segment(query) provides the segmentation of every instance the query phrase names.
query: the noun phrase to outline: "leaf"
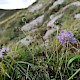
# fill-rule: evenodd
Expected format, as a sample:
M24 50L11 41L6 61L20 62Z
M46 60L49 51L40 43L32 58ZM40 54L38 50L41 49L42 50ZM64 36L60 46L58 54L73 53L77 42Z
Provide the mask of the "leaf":
M80 59L80 55L78 55L70 59L68 63L68 67L75 61L79 59Z
M11 76L6 72L4 73L8 76L7 77L11 79Z
M22 61L18 61L15 63L22 64L27 64L31 66L35 66L33 64L26 62Z

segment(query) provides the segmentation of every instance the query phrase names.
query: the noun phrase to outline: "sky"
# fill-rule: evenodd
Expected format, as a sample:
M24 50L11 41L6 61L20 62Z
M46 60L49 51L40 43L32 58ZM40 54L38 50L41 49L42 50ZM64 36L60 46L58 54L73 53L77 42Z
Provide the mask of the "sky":
M35 2L37 0L0 0L0 9L19 9L26 8Z

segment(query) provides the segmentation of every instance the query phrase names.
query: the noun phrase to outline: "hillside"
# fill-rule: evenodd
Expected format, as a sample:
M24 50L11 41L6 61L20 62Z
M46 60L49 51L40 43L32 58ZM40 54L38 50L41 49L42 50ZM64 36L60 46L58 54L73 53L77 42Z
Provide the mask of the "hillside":
M0 69L4 69L1 74L7 72L7 75L5 74L6 75L4 80L9 80L7 79L16 80L79 80L80 78L80 0L37 0L37 2L25 9L17 10L0 10L0 44L2 44L10 48L10 50L7 54L8 57L4 58L3 62L1 64L5 65L5 66ZM63 37L66 36L67 36L68 31L70 32L69 36L66 38L74 39L75 37L76 41L76 42L73 43L71 40L67 43L65 41L66 37L65 38ZM5 61L6 59L9 65L6 67L8 68L10 66L9 72L7 71L9 70L4 67L8 64ZM62 30L64 31L64 36L62 35L60 34L59 36L59 34ZM60 35L61 39L57 40L58 35L59 37ZM65 44L64 46L63 43L61 41L65 42ZM3 80L3 76L0 77L2 77L0 80ZM13 70L16 69L16 71ZM72 63L71 61L72 59Z

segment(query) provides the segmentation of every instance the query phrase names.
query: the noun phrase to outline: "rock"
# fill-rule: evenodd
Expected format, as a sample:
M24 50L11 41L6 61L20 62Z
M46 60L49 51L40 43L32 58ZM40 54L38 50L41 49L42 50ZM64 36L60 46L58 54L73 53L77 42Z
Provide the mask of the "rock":
M37 27L36 29L31 30L31 33L36 33L34 32L38 31Z
M63 14L59 14L61 15L58 15L54 17L53 18L49 23L48 21L47 28L49 26L50 27L54 27L54 23L57 19L61 18Z
M43 15L41 16L40 16L31 22L25 25L20 29L23 31L29 31L38 27L42 25L44 17L44 15Z
M74 18L80 18L80 14L76 14L75 13Z
M50 18L52 20L54 16L55 15L51 15Z
M80 1L76 1L76 2L71 3L71 5L80 6Z
M49 40L48 38L47 41L46 39L44 44L46 47L49 46L50 41Z
M53 5L48 9L52 9L56 6L63 3L65 1L63 0L58 0L54 2Z
M28 35L28 36L19 41L19 43L22 43L24 45L29 45L33 40L33 38L32 37Z
M43 37L44 40L47 40L51 34L52 34L57 30L53 28L49 30L46 32L46 33Z
M76 6L80 6L80 1L75 1L77 2L74 2L64 7L62 10L64 10L73 5Z
M30 11L28 12L33 12L38 10L42 8L44 6L41 4L37 4L28 9Z
M0 53L0 62L3 58L3 56L1 52Z

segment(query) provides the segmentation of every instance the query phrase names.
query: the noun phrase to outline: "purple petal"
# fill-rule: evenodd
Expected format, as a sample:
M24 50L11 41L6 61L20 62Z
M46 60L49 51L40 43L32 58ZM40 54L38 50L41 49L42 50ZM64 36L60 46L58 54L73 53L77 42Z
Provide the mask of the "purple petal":
M61 41L61 43L63 46L66 42L65 41Z
M75 35L70 31L66 32L68 33L69 37L73 37Z
M57 40L61 40L59 35L57 38Z
M61 30L60 35L59 33L60 36L64 34L66 31L67 30Z
M75 38L71 38L70 41L71 43L76 42L76 39Z
M75 35L70 31L62 30L61 31L58 37L57 36L57 40L59 40L63 46L66 42L66 41L71 42L71 43L76 41L76 39L72 37Z
M61 30L60 34L61 33L63 33L67 31L65 30Z

